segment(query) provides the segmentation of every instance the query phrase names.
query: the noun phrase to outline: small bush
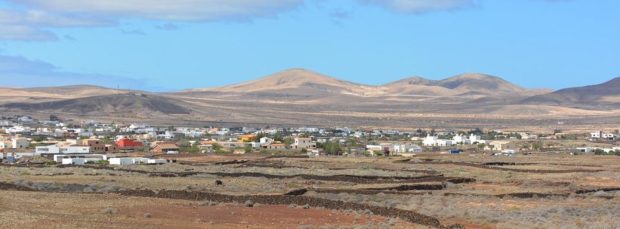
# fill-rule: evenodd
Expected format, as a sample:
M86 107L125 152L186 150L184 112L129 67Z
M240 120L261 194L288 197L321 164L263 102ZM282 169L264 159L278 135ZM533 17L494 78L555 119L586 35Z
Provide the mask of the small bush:
M106 207L108 208L104 208L102 211L102 213L110 215L116 214L118 212L117 209L110 207Z
M251 200L247 200L244 204L245 207L251 207L249 208L254 207L254 202Z

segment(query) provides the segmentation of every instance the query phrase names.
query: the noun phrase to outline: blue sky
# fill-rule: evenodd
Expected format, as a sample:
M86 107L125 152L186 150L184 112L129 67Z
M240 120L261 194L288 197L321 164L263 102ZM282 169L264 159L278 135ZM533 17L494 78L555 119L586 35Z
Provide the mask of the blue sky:
M112 0L101 1L80 0L0 0L0 86L22 87L79 84L95 84L105 86L160 91L219 86L258 78L284 69L297 67L306 68L342 79L366 84L377 85L416 75L432 79L441 79L463 73L475 72L491 74L529 88L560 88L600 83L620 75L620 1L612 0L307 0Z

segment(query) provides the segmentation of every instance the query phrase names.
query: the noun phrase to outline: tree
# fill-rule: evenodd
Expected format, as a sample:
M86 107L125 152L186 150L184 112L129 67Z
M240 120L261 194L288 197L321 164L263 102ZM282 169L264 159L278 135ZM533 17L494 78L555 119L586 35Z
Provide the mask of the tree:
M218 151L219 151L223 148L220 144L216 143L212 144L212 146L213 150L217 152Z
M248 144L246 144L244 148L244 151L246 154L254 152L253 151L252 145Z
M294 143L294 139L289 137L287 139L286 137L283 141L283 142L287 147L293 144Z
M261 138L266 137L268 136L264 133L259 133L256 135L256 139L254 140L259 141L260 141Z
M273 136L274 141L278 141L282 142L284 140L281 134L279 133L281 132L277 132L274 136L274 138Z
M331 155L339 155L342 151L339 143L330 141L327 142L323 144L323 149L324 149L326 154Z
M43 136L33 136L32 139L33 141L38 142L46 141L47 139L47 137Z
M102 143L105 144L112 144L113 142L110 136L106 136L102 139Z
M539 150L543 148L543 146L542 142L538 141L540 142L536 142L532 144L532 149L537 150Z
M474 130L469 131L469 134L479 135L483 135L483 131L479 128L475 128Z
M595 149L594 152L595 155L608 155L604 150L600 149Z

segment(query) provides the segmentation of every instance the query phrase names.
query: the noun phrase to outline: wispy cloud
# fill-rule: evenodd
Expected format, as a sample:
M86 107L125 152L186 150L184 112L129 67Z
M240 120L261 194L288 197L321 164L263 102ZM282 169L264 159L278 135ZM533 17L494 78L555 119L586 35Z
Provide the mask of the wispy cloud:
M31 41L52 40L58 40L57 36L48 30L50 28L75 27L98 26L111 25L115 23L112 20L94 17L86 15L66 15L50 13L42 10L33 10L29 9L25 10L16 10L0 9L0 39L7 40L27 40Z
M179 27L174 24L170 23L166 23L166 24L156 26L156 29L170 31L175 30L179 29L177 28Z
M100 0L3 0L12 3L0 7L0 40L28 40L32 41L51 40L58 40L57 36L51 32L54 28L73 27L90 27L113 26L119 25L122 21L135 19L153 21L161 24L154 28L162 30L176 30L177 26L173 23L184 22L239 21L247 21L255 18L274 17L281 13L295 9L303 5L307 2L322 6L328 0ZM385 8L395 12L410 14L420 14L429 12L462 9L482 4L484 0L355 0L356 3ZM328 13L334 22L338 22L351 16L346 10L336 9ZM573 0L529 0L533 1L565 2Z
M125 29L121 29L121 31L123 34L130 35L136 35L145 36L146 34L145 32L139 29L131 29L127 30Z
M13 40L36 41L40 41L55 40L58 38L55 34L45 30L29 26L19 25L10 25L0 24L0 40Z
M83 0L8 0L16 7L0 8L0 40L27 40L31 41L50 40L58 40L57 36L49 31L55 28L72 27L96 27L117 25L122 20L138 19L155 20L168 22L158 29L171 30L177 28L169 22L177 21L196 22L229 20L238 21L250 20L257 17L272 17L281 12L293 9L305 2L301 0L169 0L107 0L103 1Z
M425 13L433 11L437 11L452 10L464 8L469 7L476 5L477 0L357 0L360 2L365 4L378 5L391 10L403 13L411 13L416 14Z
M19 56L14 56L0 55L0 75L2 75L2 86L20 87L54 86L67 85L84 84L105 86L110 87L115 87L120 86L124 88L139 89L149 89L146 80L120 76L97 74L88 74L64 71L53 65L47 62L29 59Z
M103 1L83 0L10 0L16 3L28 6L37 9L60 13L95 15L102 17L112 17L135 18L162 20L195 21L229 20L269 16L272 16L282 11L291 9L303 4L303 0L173 0L107 0Z

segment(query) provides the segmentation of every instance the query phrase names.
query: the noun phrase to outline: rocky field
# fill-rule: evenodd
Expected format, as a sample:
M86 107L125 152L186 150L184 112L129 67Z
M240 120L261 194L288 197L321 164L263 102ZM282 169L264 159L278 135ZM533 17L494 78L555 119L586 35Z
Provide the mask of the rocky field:
M495 157L480 155L428 155L411 158L339 158L202 156L178 158L178 163L158 166L121 166L4 165L0 168L0 228L27 228L36 225L46 225L53 228L128 228L138 224L150 228L458 228L619 228L620 222L616 217L620 211L620 157L608 156L534 155L512 157Z

